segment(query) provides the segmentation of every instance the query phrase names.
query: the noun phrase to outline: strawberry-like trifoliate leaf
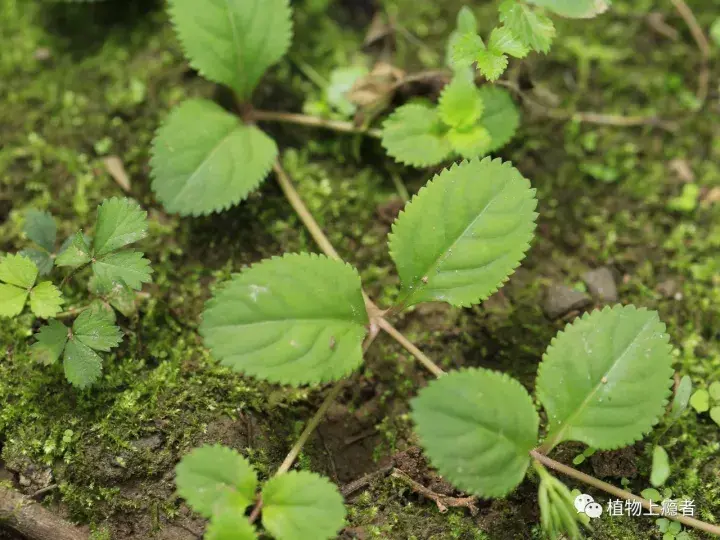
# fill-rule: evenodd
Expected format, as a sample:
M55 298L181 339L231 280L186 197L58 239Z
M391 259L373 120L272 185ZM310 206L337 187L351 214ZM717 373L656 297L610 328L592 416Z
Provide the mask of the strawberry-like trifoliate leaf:
M12 285L0 283L0 317L5 317L10 318L19 315L22 311L25 305L28 295L28 291Z
M176 467L176 477L177 493L196 511L208 519L216 512L223 513L230 511L242 516L247 508L254 500L257 487L257 479L256 474L249 461L234 450L220 445L207 445L195 449L183 457Z
M47 319L53 317L61 311L61 307L63 303L62 295L59 289L49 281L45 281L34 286L30 292L30 307L32 312L38 317Z
M46 212L30 209L25 213L25 219L24 232L28 238L46 251L52 253L55 247L57 232L57 227L52 215Z
M500 19L508 30L524 45L538 52L547 53L555 34L555 27L549 18L526 5L513 0L506 0L499 6Z
M91 248L81 230L73 234L70 244L56 257L56 265L60 267L67 266L77 268L90 262L92 258L91 253Z
M528 2L545 8L560 16L571 18L591 18L603 13L610 7L610 0L527 0Z
M60 357L65 347L68 337L68 328L63 324L56 320L50 320L48 324L42 327L34 337L38 340L31 347L31 355L33 359L46 365L54 364Z
M519 125L520 115L509 93L503 89L492 85L482 85L478 91L486 107L479 123L487 130L490 136L490 143L486 151L490 153L494 152L507 144L515 134Z
M423 167L437 164L448 158L452 152L452 148L446 137L447 129L442 122L437 111L429 105L418 103L410 103L397 108L383 124L382 133L382 144L390 156L399 162L417 167Z
M76 339L69 339L64 349L63 362L65 375L68 381L73 385L81 389L86 388L99 379L102 372L102 359L91 348Z
M539 419L530 395L520 383L504 374L484 369L467 369L454 372L431 382L412 402L412 416L420 442L432 464L442 476L459 488L483 497L501 497L509 493L522 481L530 461L529 453L537 443Z
M343 262L312 254L290 254L265 260L232 277L206 305L200 331L213 356L226 365L252 376L273 382L293 385L314 384L343 378L362 363L361 346L368 322L361 289L360 277L355 269Z
M236 204L247 197L266 177L278 152L275 142L255 126L242 124L236 116L227 112L211 101L194 99L184 102L172 112L158 131L153 142L151 165L153 178L152 189L166 210L184 215L200 215L220 211ZM197 9L193 7L192 12L195 18Z
M18 253L30 259L37 266L40 276L44 276L50 273L54 264L54 260L51 253L48 252L43 249L29 248L25 248Z
M143 283L150 283L152 271L149 259L144 258L142 253L134 250L122 250L108 254L93 261L92 266L94 272L98 279L103 282L116 284L121 283L134 290L140 290Z
M263 486L262 493L263 506L262 517L262 525L278 540L326 540L334 538L343 526L346 512L343 503L343 499L336 486L327 479L308 471L292 471L287 473L274 476Z
M135 294L128 286L121 282L113 282L106 279L100 279L94 274L88 282L88 290L94 295L102 297L105 301L122 314L127 317L136 312L135 298Z
M569 325L553 339L540 364L536 386L538 399L545 408L549 422L547 439L553 445L570 440L584 442L595 449L614 449L633 443L647 433L663 414L672 382L672 358L668 335L656 312L618 305L585 315Z
M142 239L147 235L147 212L142 209L138 203L130 199L114 197L106 200L98 207L95 234L93 241L93 255L97 258L117 250Z
M219 510L214 513L207 528L204 536L204 540L255 540L258 538L256 530L253 525L249 523L248 518L236 508L230 508Z
M170 0L169 12L182 45L191 65L211 81L224 84L232 88L241 100L247 100L267 69L281 59L288 50L292 36L291 12L288 0L209 0L203 3L203 9L199 12L196 0Z
M496 291L508 278L523 258L533 236L537 201L528 181L508 162L486 158L467 161L443 171L434 177L409 203L393 225L389 240L390 253L396 264L402 283L401 302L405 307L426 301L444 301L456 306L467 306L480 302Z
M21 313L38 276L39 270L32 260L24 254L8 254L0 262L0 283L0 298L0 317L14 317Z
M483 113L483 103L473 79L472 72L468 70L461 70L456 72L451 82L444 87L438 101L438 113L442 121L447 125L458 128L468 127L476 123Z
M73 327L73 337L94 350L107 352L118 345L122 340L122 333L120 329L114 325L114 321L111 315L105 311L95 310L86 310L81 313L74 322Z
M507 27L503 26L496 28L492 31L488 45L488 49L499 53L504 53L517 58L523 58L529 53L529 48L522 43Z

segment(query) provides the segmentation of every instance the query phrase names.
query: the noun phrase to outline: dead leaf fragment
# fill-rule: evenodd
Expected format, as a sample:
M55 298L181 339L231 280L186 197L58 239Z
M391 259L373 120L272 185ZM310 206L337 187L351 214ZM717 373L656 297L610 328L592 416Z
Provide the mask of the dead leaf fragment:
M131 188L130 180L119 157L114 155L106 157L103 161L107 171L120 187L126 192L130 192Z

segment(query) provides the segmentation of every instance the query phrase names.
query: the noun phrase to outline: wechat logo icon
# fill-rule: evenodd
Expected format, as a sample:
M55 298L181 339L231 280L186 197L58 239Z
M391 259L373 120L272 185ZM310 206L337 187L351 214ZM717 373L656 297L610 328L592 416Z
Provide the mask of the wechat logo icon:
M574 505L578 513L584 514L591 518L599 518L604 510L600 504L595 502L592 496L585 494L580 494L575 498Z

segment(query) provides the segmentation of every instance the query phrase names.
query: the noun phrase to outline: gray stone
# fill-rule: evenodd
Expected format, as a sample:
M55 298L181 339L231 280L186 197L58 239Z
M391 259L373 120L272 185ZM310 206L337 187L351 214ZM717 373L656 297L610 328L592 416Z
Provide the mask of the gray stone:
M583 279L587 285L588 289L592 295L602 302L616 302L618 298L617 288L614 277L610 269L606 267L602 267L587 272L583 275Z
M556 319L574 310L578 310L588 306L593 302L588 295L564 285L554 284L548 288L543 307L544 311L549 318Z

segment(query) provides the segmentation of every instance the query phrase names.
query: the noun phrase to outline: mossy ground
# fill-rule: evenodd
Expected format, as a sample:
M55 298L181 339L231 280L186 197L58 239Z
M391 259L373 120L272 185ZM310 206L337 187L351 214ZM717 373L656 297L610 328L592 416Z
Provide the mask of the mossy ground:
M0 251L24 248L21 217L28 206L52 211L64 236L93 222L94 207L106 197L122 193L102 166L105 155L119 155L132 181L132 195L150 209L151 234L143 246L154 265L154 284L146 289L137 316L121 320L127 336L118 352L106 358L102 383L83 393L70 388L59 369L31 364L26 353L36 325L29 315L3 324L0 333L0 444L5 465L28 474L50 468L58 488L45 499L71 518L91 525L98 538L148 538L165 535L176 524L174 539L203 527L173 495L172 468L179 457L201 441L220 441L246 451L262 475L271 474L322 397L322 391L282 389L252 382L213 364L196 334L203 303L218 280L267 255L316 249L271 178L246 203L220 215L188 220L164 214L149 190L148 152L153 131L170 108L190 96L227 97L188 69L159 2L138 1L74 5L1 0L0 15L3 43L0 67ZM521 132L501 153L530 178L540 197L538 236L527 260L501 293L480 307L464 310L433 308L415 310L397 324L445 367L484 366L507 371L531 388L542 352L562 323L549 321L541 310L544 287L553 281L581 287L581 273L607 264L618 274L620 301L659 310L676 346L677 369L701 386L720 378L720 203L707 201L678 210L670 202L684 190L672 160L689 165L702 196L720 185L717 76L712 72L709 97L701 113L694 108L700 57L686 27L668 1L615 1L612 12L595 20L558 23L558 39L550 55L515 63L509 77L534 87L533 97L572 110L635 115L657 114L678 124L674 133L653 126L616 127L555 120L526 107ZM396 197L390 174L399 173L412 193L426 181L429 173L395 167L375 141L294 127L268 126L282 144L286 168L342 255L359 268L370 294L386 305L399 286L384 243L389 228L376 209ZM395 345L382 337L299 462L345 484L410 442L407 400L428 376ZM456 508L445 515L392 478L376 481L350 504L349 529L368 538L539 538L532 478L507 499L484 504L476 518ZM305 97L316 100L321 92L307 76L308 67L325 77L332 68L356 61L373 2L305 0L296 11L296 35L290 59L274 69L258 93L258 101L269 110L300 110ZM662 438L674 468L668 483L675 495L694 499L701 519L720 523L720 427L690 410ZM398 33L398 65L409 70L437 67L461 1L387 0L384 4L406 31ZM650 518L603 518L593 538L660 538ZM629 484L636 492L648 486L650 438L635 447L638 475ZM676 42L653 31L645 18L650 9L659 10L680 34ZM706 30L720 11L720 4L696 0L690 4ZM81 274L67 288L70 304L81 304L85 296ZM488 28L494 19L495 6L480 2L475 11Z

